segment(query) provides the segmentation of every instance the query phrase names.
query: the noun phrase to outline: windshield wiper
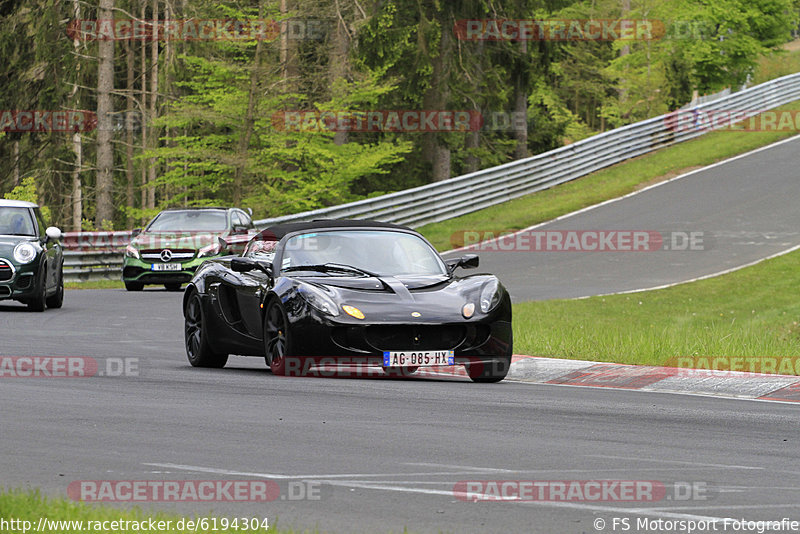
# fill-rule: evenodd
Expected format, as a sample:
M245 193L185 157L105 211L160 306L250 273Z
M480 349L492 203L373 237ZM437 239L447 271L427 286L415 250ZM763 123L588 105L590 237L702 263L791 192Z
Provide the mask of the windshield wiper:
M357 267L344 264L334 263L328 263L324 264L302 265L294 266L283 269L284 272L308 270L310 271L329 272L350 272L372 277L379 277L379 274Z

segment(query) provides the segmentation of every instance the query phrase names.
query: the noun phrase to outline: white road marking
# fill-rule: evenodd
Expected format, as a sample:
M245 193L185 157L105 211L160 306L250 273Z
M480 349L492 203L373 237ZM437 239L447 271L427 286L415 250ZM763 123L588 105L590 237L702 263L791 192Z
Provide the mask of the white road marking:
M260 478L272 478L282 480L294 480L298 479L321 480L351 478L392 477L424 476L476 475L475 470L465 471L427 472L395 473L357 473L335 474L291 475L268 473L248 472L179 464L163 463L146 463L143 465L204 473L209 473L232 476L242 476Z
M625 460L626 461L641 461L655 463L666 463L686 465L690 466L733 469L758 470L765 470L765 467L720 464L692 462L675 460L661 459L650 459L634 457L630 457L607 455L585 455L588 457Z
M726 159L685 173L618 197L611 199L568 213L547 221L541 222L508 235L515 235L532 230L551 223L569 218L627 198L637 195L687 177L697 173L705 171L760 152L766 150L800 139L800 135L798 135ZM453 253L475 247L475 244L443 252L442 255ZM497 241L497 238L484 241L483 243Z
M586 511L607 513L612 512L625 514L646 515L651 515L665 518L693 520L698 521L723 521L728 518L705 516L672 512L668 509L654 508L633 508L606 506L571 502L555 501L496 501L508 504L522 504L549 507L563 508ZM346 481L332 481L324 483L334 486L364 489L446 496L457 499L456 493L452 491L437 490L425 488L410 488L401 486L363 483L354 483Z
M485 472L497 472L516 473L520 471L514 470L504 469L484 467L465 466L435 463L417 462L407 462L403 464L405 465L444 468L450 468L462 470L471 470Z

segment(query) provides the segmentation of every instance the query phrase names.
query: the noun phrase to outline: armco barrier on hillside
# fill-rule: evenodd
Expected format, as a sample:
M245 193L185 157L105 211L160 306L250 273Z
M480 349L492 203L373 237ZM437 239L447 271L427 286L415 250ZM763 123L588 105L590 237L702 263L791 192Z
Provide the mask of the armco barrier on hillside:
M254 221L261 229L275 223L304 221L320 218L366 218L418 227L428 223L442 221L495 205L567 182L631 158L702 135L710 130L705 123L696 128L675 128L682 116L674 112L602 133L566 146L528 158L419 187L346 204L279 217ZM734 110L743 118L777 107L800 98L800 74L791 74L694 107L704 117L727 110Z
M435 183L346 204L273 218L254 221L262 229L277 223L308 221L319 218L365 218L417 227L428 223L446 220L552 187L637 156L699 136L712 130L701 120L695 128L676 127L687 112L683 111L663 115L602 133L566 146L524 159ZM65 281L106 279L120 280L121 275L122 252L130 239L130 231L118 232L85 232L65 234ZM800 99L800 73L779 78L693 107L699 117L710 117L726 111L734 111L743 119L796 100Z

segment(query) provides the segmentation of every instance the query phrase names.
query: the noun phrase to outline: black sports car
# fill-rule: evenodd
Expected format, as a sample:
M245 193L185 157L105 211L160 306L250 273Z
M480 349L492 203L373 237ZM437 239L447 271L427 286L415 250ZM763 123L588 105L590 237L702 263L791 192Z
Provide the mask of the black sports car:
M480 261L474 253L445 261L422 235L404 226L361 220L326 220L273 226L261 232L249 242L241 256L229 256L208 260L199 267L183 295L186 353L192 366L224 367L230 354L264 356L274 375L295 374L307 361L330 360L412 372L421 366L445 366L464 365L470 378L477 382L498 382L508 374L512 353L511 305L509 294L494 275L482 274L461 277L454 274L455 268L476 268Z

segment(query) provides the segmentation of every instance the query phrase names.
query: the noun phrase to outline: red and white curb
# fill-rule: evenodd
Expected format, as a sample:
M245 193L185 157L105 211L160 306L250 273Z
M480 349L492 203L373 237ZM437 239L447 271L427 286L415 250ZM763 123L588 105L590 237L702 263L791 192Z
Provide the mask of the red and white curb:
M507 380L558 385L611 388L646 391L707 395L786 402L800 402L800 376L775 375L734 371L712 371L708 370L634 365L514 355Z

